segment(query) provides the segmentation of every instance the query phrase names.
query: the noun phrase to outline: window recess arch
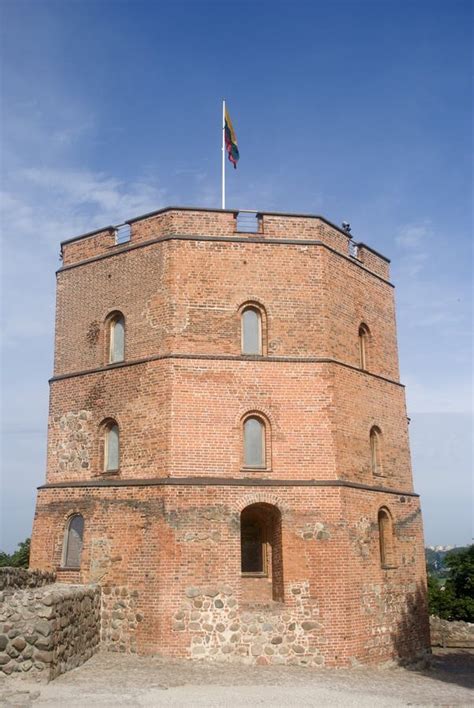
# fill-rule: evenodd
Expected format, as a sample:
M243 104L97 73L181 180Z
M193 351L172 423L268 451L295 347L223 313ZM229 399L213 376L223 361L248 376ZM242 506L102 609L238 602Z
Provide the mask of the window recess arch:
M387 569L396 567L395 558L395 553L394 532L392 515L387 507L381 507L378 512L377 522L378 520L379 543L380 563L382 568Z
M383 438L381 430L378 426L375 425L371 428L369 437L370 443L370 449L371 469L373 476L383 476Z
M64 568L79 569L81 564L81 558L83 545L84 519L80 513L74 513L69 518L66 523L64 535L63 549L61 566Z
M251 356L261 356L266 355L267 347L267 321L265 309L258 303L254 301L248 301L239 307L240 320L241 342L241 354Z
M125 357L125 318L122 312L118 311L114 311L107 316L106 321L106 359L108 364L118 363L124 361Z
M101 468L103 473L118 473L120 466L120 429L116 420L112 418L108 418L101 422L100 449Z
M271 428L268 420L260 411L250 411L243 416L241 423L242 455L242 469L269 470L271 466Z
M370 332L369 328L365 323L361 323L358 330L359 356L359 365L362 370L367 370L369 362L369 354Z

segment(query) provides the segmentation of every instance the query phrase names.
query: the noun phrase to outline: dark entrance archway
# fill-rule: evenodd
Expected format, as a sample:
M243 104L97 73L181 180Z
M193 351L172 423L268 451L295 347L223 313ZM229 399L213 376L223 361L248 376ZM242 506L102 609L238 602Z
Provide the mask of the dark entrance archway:
M283 601L283 568L282 547L281 514L276 506L266 503L257 503L247 506L241 513L241 562L242 584L242 600L255 602L272 600Z

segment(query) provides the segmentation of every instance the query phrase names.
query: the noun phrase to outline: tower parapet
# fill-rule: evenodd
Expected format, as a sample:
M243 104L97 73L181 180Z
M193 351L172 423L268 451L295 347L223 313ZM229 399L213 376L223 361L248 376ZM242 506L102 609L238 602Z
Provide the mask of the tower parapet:
M250 241L257 239L271 243L278 242L306 241L310 245L322 245L346 257L351 257L350 241L351 237L343 230L320 216L255 212L255 231L239 231L239 216L242 212L235 210L218 210L195 208L166 207L157 211L140 216L125 222L130 228L130 235L128 240L124 242L117 239L118 227L110 225L66 240L61 243L61 253L64 267L75 265L93 258L110 256L128 249L174 238L196 238L234 240L244 239ZM363 244L355 244L359 251L356 259L360 264L386 280L389 279L389 260Z

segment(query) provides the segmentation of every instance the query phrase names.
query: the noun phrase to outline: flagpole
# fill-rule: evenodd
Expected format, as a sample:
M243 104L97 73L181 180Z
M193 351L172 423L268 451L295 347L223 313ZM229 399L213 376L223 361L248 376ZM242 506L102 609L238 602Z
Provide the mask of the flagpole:
M222 209L225 209L225 100L223 100L222 105Z

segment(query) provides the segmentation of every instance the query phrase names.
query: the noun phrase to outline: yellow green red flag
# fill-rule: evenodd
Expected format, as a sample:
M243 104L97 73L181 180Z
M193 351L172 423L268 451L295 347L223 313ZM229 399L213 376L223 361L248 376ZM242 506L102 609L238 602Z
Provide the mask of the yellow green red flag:
M224 130L225 136L225 144L228 155L228 158L234 166L234 169L236 169L239 158L239 152L238 148L236 135L233 127L232 122L228 113L227 108L225 108L225 126Z

